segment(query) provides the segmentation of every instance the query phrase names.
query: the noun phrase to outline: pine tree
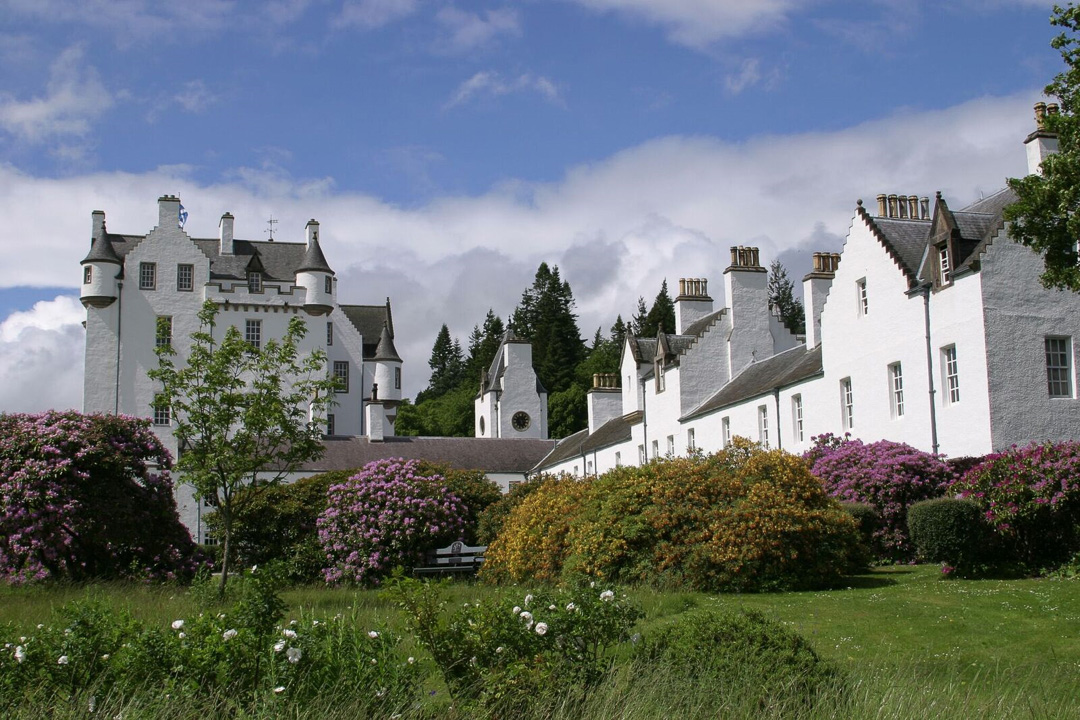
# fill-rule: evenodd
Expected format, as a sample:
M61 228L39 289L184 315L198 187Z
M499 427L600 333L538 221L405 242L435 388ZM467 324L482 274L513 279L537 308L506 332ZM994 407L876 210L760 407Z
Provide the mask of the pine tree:
M586 352L573 310L574 302L570 285L561 279L557 265L552 268L542 262L538 269L532 286L524 291L521 302L512 315L512 328L516 334L532 343L533 362L541 383L550 395L567 389L573 382L577 366L585 358Z
M630 326L635 337L644 337L647 317L648 313L648 309L643 297L639 296L636 313L631 318Z
M620 350L625 340L626 334L630 331L630 327L624 322L620 314L610 329L610 339Z
M778 259L771 262L767 286L770 306L777 308L781 321L788 330L795 334L805 334L805 321L803 304L800 300L794 297L794 284L788 277L786 270Z
M676 333L674 304L668 292L666 278L662 283L661 290L657 295L652 306L646 316L643 324L641 336L646 337L655 337L662 328L667 333Z
M457 386L462 379L464 364L460 343L455 339L451 339L447 325L443 324L437 335L428 364L431 369L431 374L427 389L417 395L417 405L427 399L433 399L444 395Z

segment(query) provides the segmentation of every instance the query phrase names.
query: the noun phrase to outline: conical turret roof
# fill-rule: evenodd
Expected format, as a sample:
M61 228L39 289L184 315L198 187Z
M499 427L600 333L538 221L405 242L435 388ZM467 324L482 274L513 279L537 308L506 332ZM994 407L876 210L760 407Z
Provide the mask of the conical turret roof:
M322 272L334 274L334 271L330 268L320 247L317 237L311 239L301 263L295 272Z
M88 255L82 260L80 264L92 262L102 262L111 263L119 265L123 263L120 258L116 253L111 242L107 239L107 235L103 232L102 234L94 238Z
M402 362L395 348L388 326L384 324L376 350L375 354L373 359L377 361L391 361Z

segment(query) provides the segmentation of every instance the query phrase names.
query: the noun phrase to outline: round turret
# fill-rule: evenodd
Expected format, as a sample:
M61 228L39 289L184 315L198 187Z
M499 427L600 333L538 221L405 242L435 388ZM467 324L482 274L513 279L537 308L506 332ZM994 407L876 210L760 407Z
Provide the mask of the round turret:
M104 308L112 304L118 297L118 279L122 266L122 261L113 248L105 229L105 214L101 211L93 211L93 233L90 253L81 261L83 276L83 281L81 285L80 299L84 307Z
M307 247L302 261L296 272L296 284L305 289L305 301L303 307L308 314L316 316L330 314L335 307L334 290L334 272L329 266L321 250L318 239L319 223L313 219L306 225Z
M402 361L396 350L388 326L384 324L373 360L374 364L374 381L378 386L380 399L387 402L396 404L401 398L402 375L401 375Z

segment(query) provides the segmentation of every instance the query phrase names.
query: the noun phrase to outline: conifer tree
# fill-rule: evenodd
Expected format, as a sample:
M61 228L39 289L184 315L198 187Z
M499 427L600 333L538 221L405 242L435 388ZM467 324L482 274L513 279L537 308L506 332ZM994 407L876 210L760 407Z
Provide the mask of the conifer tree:
M780 260L774 260L770 266L767 288L770 306L777 308L780 320L788 330L795 334L803 334L805 330L805 323L804 308L802 302L794 296L794 286Z
M666 279L662 282L662 286L644 320L641 336L646 337L655 337L661 328L667 333L676 333L674 304L668 292Z
M569 284L561 279L558 268L542 263L538 269L532 286L524 291L521 302L512 315L511 326L516 334L532 343L533 362L541 383L550 394L566 390L573 382L577 365L585 358L586 352L573 310L574 300Z

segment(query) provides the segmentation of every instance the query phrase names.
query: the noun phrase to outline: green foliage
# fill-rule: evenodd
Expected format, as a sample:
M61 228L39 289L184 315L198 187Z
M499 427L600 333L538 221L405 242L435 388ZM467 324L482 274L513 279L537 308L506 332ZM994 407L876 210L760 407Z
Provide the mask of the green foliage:
M243 489L248 500L261 488L277 483L305 462L318 457L323 451L321 441L325 410L333 403L335 381L325 374L326 355L318 349L302 357L299 347L307 331L301 318L291 318L283 339L270 339L257 349L245 340L235 326L229 326L222 337L215 338L218 308L208 300L199 313L200 330L194 334L186 366L179 368L174 363L176 352L170 344L156 347L159 366L147 374L163 385L153 404L156 409L171 408L175 436L182 451L176 465L185 483L194 486L196 499L203 499L216 508L221 518L223 548L221 591L224 595L228 577L233 519L244 503L236 496Z
M500 497L497 501L487 506L479 516L477 533L479 543L489 545L499 534L511 511L542 484L542 476L511 486L508 492Z
M552 581L586 575L609 581L712 591L727 590L752 591L818 587L834 581L860 557L856 523L826 493L801 459L779 451L766 452L742 440L726 451L702 457L656 461L645 466L617 468L593 480L548 479L513 508L488 550L482 576L497 582Z
M557 590L498 597L488 602L476 601L451 609L442 592L442 586L398 577L389 593L404 612L407 625L433 659L452 696L459 702L473 702L502 716L521 712L535 704L539 695L561 690L586 690L600 681L612 663L615 647L630 640L630 632L642 614L635 605L612 590L584 584Z
M877 540L876 536L882 525L882 520L879 512L874 506L866 503L852 502L841 502L839 506L855 520L865 553L861 553L855 557L853 569L867 567L874 559L883 555L884 551Z
M428 364L431 370L428 388L417 395L417 405L429 398L439 398L458 386L463 380L465 365L465 361L459 342L451 337L447 325L443 323L437 335Z
M293 583L309 583L321 579L321 570L325 567L326 557L318 543L316 519L326 509L329 486L346 481L356 471L333 471L299 480L256 490L250 498L243 496L250 490L242 489L238 495L242 509L234 518L232 551L236 560L241 566L266 565L272 562L281 563L286 578ZM203 518L209 529L216 534L221 534L221 516L215 512Z
M774 260L770 266L767 286L770 306L775 307L779 314L780 320L789 331L795 334L805 334L805 319L803 303L794 296L794 282L790 280L784 267L779 260Z
M588 418L587 392L583 390L580 384L574 383L564 390L551 394L548 399L549 417L549 436L556 439L565 437L587 426Z
M1076 238L1080 236L1080 120L1077 114L1080 109L1080 39L1076 36L1080 30L1080 9L1070 3L1066 8L1056 6L1049 22L1063 30L1051 41L1051 46L1060 52L1066 67L1044 90L1047 95L1057 98L1061 114L1048 114L1045 119L1045 130L1058 135L1059 151L1042 161L1041 173L1008 180L1008 185L1018 196L1017 202L1005 208L1005 219L1011 223L1010 234L1017 241L1028 246L1043 256L1045 270L1040 279L1044 286L1080 291L1080 269L1075 247Z
M395 427L395 434L407 436L448 437L472 437L474 430L474 406L475 386L468 383L463 383L444 394L437 396L429 395L419 400L416 405L406 402L399 406Z
M399 711L415 698L420 669L398 657L396 636L383 628L363 627L340 616L283 624L285 605L277 594L278 578L262 568L239 577L233 587L239 599L222 612L204 612L172 620L171 627L135 620L128 611L94 598L66 605L59 613L59 624L39 624L36 631L14 638L5 631L3 640L12 640L0 654L0 712L6 716L29 697L44 698L49 705L62 707L80 699L82 710L93 714L98 701L103 705L110 699L153 704L170 697L193 699L217 695L230 698L228 716L251 717L256 707L270 703L284 714L295 714L327 687L338 685L360 690L358 709L374 713Z
M635 654L638 659L649 664L663 664L675 669L682 682L739 688L740 694L748 695L748 705L762 707L790 705L792 700L804 706L813 705L820 695L840 684L840 674L835 665L822 659L803 637L756 611L738 612L699 609L683 613L670 623L648 636Z
M990 530L984 520L982 512L978 504L970 500L951 498L941 498L914 503L908 508L907 520L910 536L921 559L931 562L940 562L950 569L950 574L955 571L964 576L978 571L981 565L991 558L990 546L993 542Z
M573 381L576 368L586 356L585 347L577 322L572 291L569 284L561 279L558 267L551 267L542 262L536 273L532 286L523 293L521 301L512 316L511 327L518 336L532 343L533 363L540 381L550 395L568 389Z

